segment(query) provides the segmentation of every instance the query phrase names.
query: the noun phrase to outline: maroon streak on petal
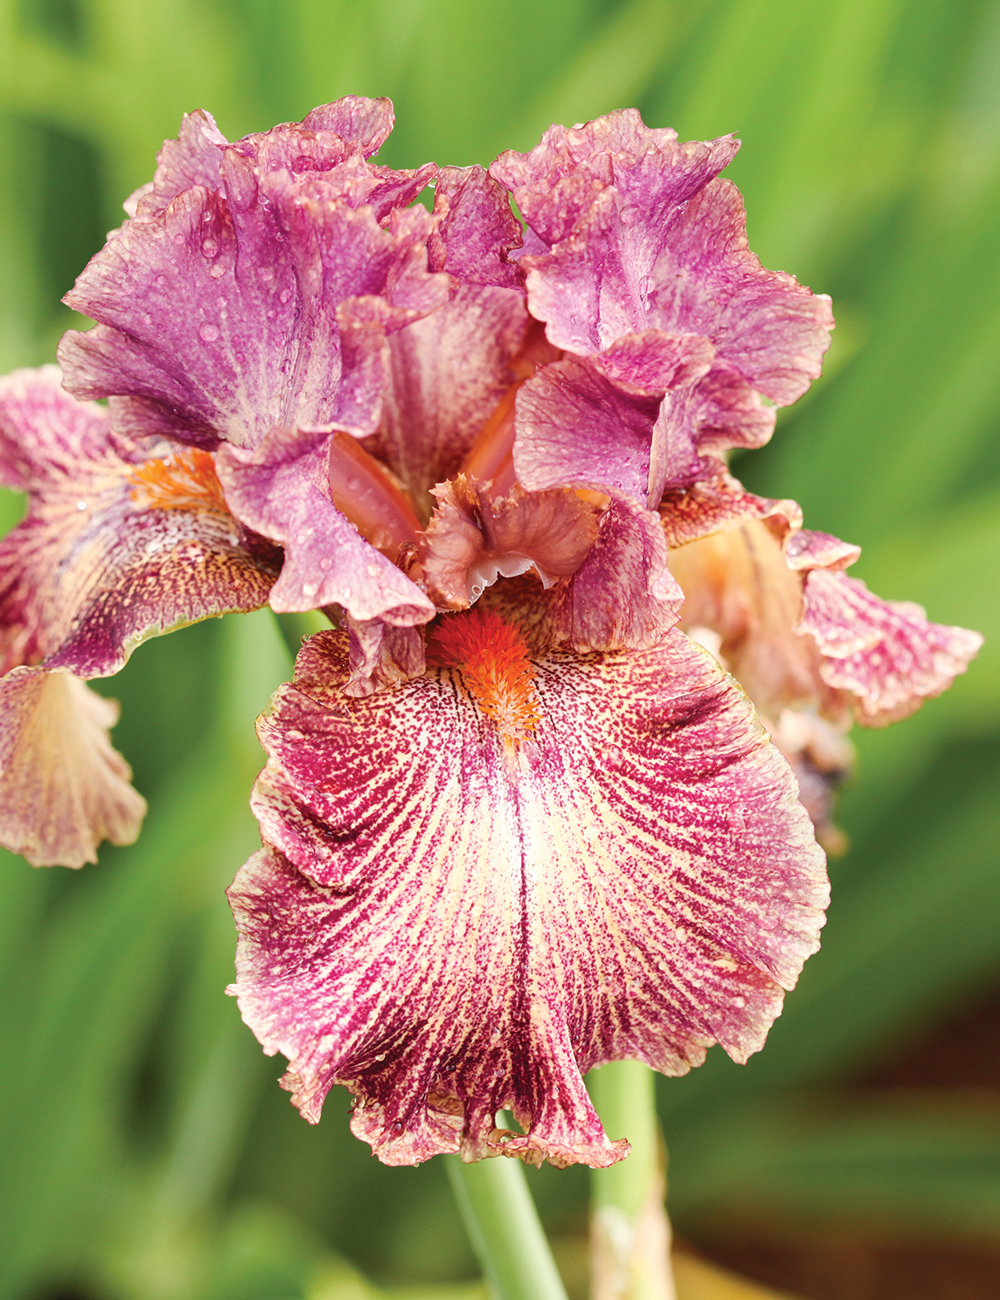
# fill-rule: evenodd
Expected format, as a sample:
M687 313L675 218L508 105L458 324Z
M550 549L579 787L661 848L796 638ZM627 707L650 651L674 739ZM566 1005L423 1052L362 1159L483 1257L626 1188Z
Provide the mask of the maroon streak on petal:
M570 490L530 493L515 482L510 492L497 498L485 487L463 475L433 490L439 504L423 536L421 560L427 591L436 604L445 609L464 609L477 600L484 590L500 577L513 577L533 567L546 586L575 573L584 561L600 530L599 509Z
M914 603L880 600L862 582L834 569L814 568L807 574L803 594L803 614L798 630L814 638L822 656L819 673L828 686L851 695L858 722L867 725L883 725L909 715L924 702L948 688L956 676L965 671L983 643L983 637L974 631L929 622L922 607Z
M131 769L109 743L108 732L118 719L118 704L100 697L77 678L64 673L21 667L0 678L0 829L0 841L9 851L23 855L34 866L60 865L75 868L96 860L96 849L104 838L116 844L130 844L137 838L147 804L130 785Z
M510 289L463 285L448 303L429 316L394 333L388 339L389 375L379 431L363 444L368 451L382 459L404 483L426 519L435 506L429 488L457 473L466 452L514 380L509 365L522 344L528 320L522 294Z
M294 684L281 689L259 728L270 758L253 800L268 846L243 868L229 894L241 933L236 990L243 1014L267 1050L290 1058L285 1084L307 1119L316 1122L325 1093L340 1082L359 1098L351 1125L387 1164L412 1164L449 1149L472 1159L502 1151L532 1161L608 1165L625 1154L625 1143L609 1143L587 1098L581 1074L610 1059L638 1058L667 1073L685 1073L715 1040L740 1061L759 1048L805 958L816 949L827 893L823 863L788 767L759 727L747 701L706 653L675 632L649 651L586 657L551 650L531 663L538 726L513 757L484 700L483 678L458 665L432 668L421 678L359 702L342 694L348 671L345 638L325 632L305 643ZM503 1141L493 1130L493 1115L511 1107L526 1134Z

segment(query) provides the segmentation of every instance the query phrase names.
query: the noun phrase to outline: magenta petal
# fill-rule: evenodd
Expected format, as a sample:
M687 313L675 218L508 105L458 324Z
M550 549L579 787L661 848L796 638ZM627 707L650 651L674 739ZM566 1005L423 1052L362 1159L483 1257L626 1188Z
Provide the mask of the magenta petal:
M270 428L333 425L370 433L377 421L382 371L375 365L385 334L433 310L447 299L452 279L428 272L426 245L434 224L424 209L390 212L386 230L364 203L384 180L356 154L329 171L294 176L286 170L262 173L253 153L234 147L223 152L220 190L196 188L181 192L159 216L130 222L88 265L67 300L100 323L88 333L68 332L59 347L68 386L78 397L116 396L116 426L132 434L165 434L211 448L222 438L238 446L255 447ZM300 146L277 136L267 146L270 151Z
M816 940L827 895L822 859L787 766L715 662L676 632L651 650L601 657L548 652L533 663L540 719L536 736L513 766L460 668L439 668L390 692L352 701L340 689L348 674L344 638L324 632L305 644L294 684L281 689L260 728L270 758L253 800L269 843L241 872L229 895L241 930L236 990L244 1016L266 1048L289 1057L288 1087L306 1118L315 1121L328 1088L343 1083L359 1098L352 1125L386 1163L410 1163L459 1147L468 1159L504 1150L531 1160L609 1164L625 1153L605 1138L582 1085L582 1072L611 1059L636 1057L667 1073L685 1073L715 1040L740 1061L758 1048ZM493 1131L495 1110L510 1106L528 1134L504 1145Z
M982 645L982 635L962 628L931 623L920 606L910 602L883 601L867 590L866 584L839 571L816 568L807 574L803 595L803 615L798 629L814 638L823 657L819 673L830 687L852 693L859 722L880 726L911 714L926 699L941 694L966 667Z
M509 256L522 245L523 229L511 210L506 191L479 165L465 168L445 167L440 170L435 190L434 215L440 221L431 245L431 269L448 271L463 283L521 289L523 276Z
M345 695L363 697L423 674L425 666L425 650L423 637L420 630L413 626L393 626L380 619L360 622L348 616L345 620L350 638L349 666L350 677L344 688Z
M303 611L337 603L359 621L381 618L402 625L425 622L434 615L434 606L400 569L371 545L331 502L329 495L329 434L273 429L255 453L223 446L217 458L227 500L248 526L286 548L280 577L271 590L270 604L277 611Z
M137 838L147 804L129 784L131 773L127 764L109 743L108 731L118 719L118 705L97 695L75 676L33 668L16 668L0 680L0 843L11 852L21 854L34 866L61 865L76 868L96 860L96 849L104 838L116 844L130 844Z

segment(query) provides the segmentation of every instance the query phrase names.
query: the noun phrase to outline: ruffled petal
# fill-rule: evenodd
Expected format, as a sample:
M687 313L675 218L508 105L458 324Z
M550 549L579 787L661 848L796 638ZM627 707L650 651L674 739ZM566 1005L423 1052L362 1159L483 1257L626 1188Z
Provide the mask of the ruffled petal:
M930 623L922 607L912 602L883 601L870 592L864 583L837 570L818 568L809 571L804 584L802 617L798 629L813 639L822 655L819 672L827 686L850 695L859 723L881 726L913 713L927 699L941 694L966 668L983 643L982 635L963 628Z
M104 838L116 844L131 844L138 834L146 809L145 801L129 784L131 773L127 764L109 743L108 731L118 719L118 705L97 695L75 676L36 668L16 668L0 680L0 843L11 852L21 854L34 866L60 865L75 868L96 860L96 849Z
M533 568L547 588L559 578L570 576L580 568L600 532L599 509L570 490L529 493L516 482L508 494L495 499L489 489L462 475L434 490L439 504L422 538L421 561L427 592L441 609L466 609L500 577L514 577Z
M164 630L228 611L255 609L266 603L278 562L273 547L247 533L227 509L210 453L126 441L111 434L106 409L76 401L61 389L58 369L46 367L38 371L20 371L0 381L0 457L7 466L8 480L29 493L28 515L0 544L0 623L5 669L43 660L82 677L106 676L118 670L139 642Z
M802 529L800 508L793 502L768 500L745 493L736 481L727 477L666 499L660 510L666 535L677 548L671 551L670 567L685 593L680 625L694 634L704 627L720 638L719 654L764 714L776 719L787 709L815 709L840 726L852 717L864 725L881 725L911 714L926 699L940 694L966 668L983 642L979 633L929 622L922 608L909 602L884 602L842 571L858 559L861 549L828 534Z
M425 667L425 646L421 631L416 626L394 626L380 619L359 621L347 616L345 620L350 639L349 663L350 677L344 687L345 695L361 698L422 674Z
M428 273L426 244L435 224L424 208L377 213L370 204L387 185L395 201L408 202L428 176L412 177L404 185L365 162L360 152L334 134L283 127L222 149L218 188L196 187L179 192L161 212L130 221L89 264L66 301L100 323L85 335L71 331L59 346L68 386L79 397L116 396L115 426L132 434L165 434L211 448L222 438L240 447L256 447L271 427L337 426L367 434L377 424L382 372L369 366L370 354L381 350L383 337L445 302L452 284L449 275Z
M324 632L305 643L294 684L281 689L260 728L270 758L253 800L268 845L242 871L229 894L241 932L236 990L244 1017L270 1053L283 1052L291 1062L284 1083L307 1119L316 1122L325 1093L339 1082L358 1098L352 1125L386 1163L413 1163L458 1148L468 1160L503 1151L529 1160L607 1165L625 1154L627 1144L608 1142L583 1088L582 1073L613 1058L636 1057L667 1073L685 1073L715 1040L740 1061L758 1048L817 938L827 895L823 862L788 768L716 662L676 631L653 650L601 657L551 651L530 663L495 623L474 614L445 617L454 663L361 702L342 694L349 672L344 637ZM496 1134L493 1115L511 1107L525 1136Z
M511 210L505 190L479 165L468 167L444 167L440 169L435 189L434 214L438 219L437 229L429 244L431 269L448 271L463 283L522 289L523 275L510 255L522 245L523 229Z

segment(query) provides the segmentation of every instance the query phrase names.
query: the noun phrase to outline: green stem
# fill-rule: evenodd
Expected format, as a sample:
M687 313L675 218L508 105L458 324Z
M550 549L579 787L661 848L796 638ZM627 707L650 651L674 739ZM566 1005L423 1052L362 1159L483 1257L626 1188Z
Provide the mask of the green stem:
M631 1144L631 1155L617 1165L592 1172L592 1300L672 1300L675 1294L670 1263L670 1229L664 1207L665 1184L663 1143L655 1106L654 1074L648 1067L636 1061L620 1061L606 1065L588 1076L588 1089L608 1135L614 1139L625 1136Z
M497 1300L566 1300L566 1294L529 1191L521 1163L514 1158L494 1157L472 1164L465 1164L457 1154L444 1157L450 1183L472 1246L481 1265L488 1288Z

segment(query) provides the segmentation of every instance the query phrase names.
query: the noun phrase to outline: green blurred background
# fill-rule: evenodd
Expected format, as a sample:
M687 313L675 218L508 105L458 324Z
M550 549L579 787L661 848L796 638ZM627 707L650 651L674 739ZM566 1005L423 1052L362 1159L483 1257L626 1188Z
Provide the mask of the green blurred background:
M752 488L800 500L810 525L864 545L857 572L884 596L922 601L935 619L982 629L988 647L951 693L890 731L860 734L859 777L843 794L840 817L854 847L832 867L835 896L825 937L763 1053L741 1069L713 1050L705 1067L682 1080L662 1080L658 1097L671 1156L671 1211L681 1234L704 1249L824 1300L1000 1294L1000 880L997 868L1000 692L1000 3L980 0L473 0L0 0L0 370L46 362L73 315L57 301L121 215L120 200L152 175L156 150L187 109L209 107L231 139L347 93L392 96L400 123L380 158L394 164L488 162L503 147L529 148L552 121L573 122L636 103L650 125L674 125L685 139L737 131L745 145L729 172L746 196L752 245L765 261L832 295L839 326L824 377L780 422L773 444L736 467ZM152 809L141 841L76 874L5 861L0 876L0 1233L0 1298L15 1300L336 1300L368 1294L353 1265L382 1287L443 1287L476 1275L439 1163L387 1171L348 1135L346 1096L332 1096L319 1128L300 1121L223 989L232 972L233 928L221 891L256 841L245 799L260 760L252 720L289 669L294 632L264 613L202 625L144 646L108 689L125 707L116 736ZM573 1170L530 1173L531 1186L578 1295L588 1179ZM19 516L10 493L0 501L6 527Z

